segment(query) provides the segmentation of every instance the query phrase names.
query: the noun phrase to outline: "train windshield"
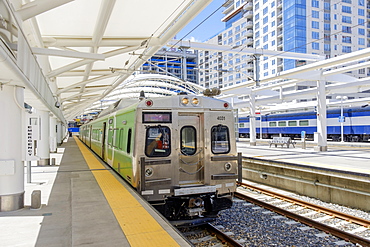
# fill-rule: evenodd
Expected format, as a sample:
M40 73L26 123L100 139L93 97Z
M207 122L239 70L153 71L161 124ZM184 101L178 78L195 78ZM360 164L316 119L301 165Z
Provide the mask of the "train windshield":
M213 126L211 130L211 145L212 153L217 154L222 154L229 153L230 149L230 145L229 130L227 126L223 125L216 125L218 126Z
M147 128L146 134L145 149L145 154L149 157L164 157L169 156L171 151L170 146L171 148L170 141L170 131L169 127L157 125L159 126L155 126Z
M181 143L181 152L186 155L194 155L196 151L196 129L192 126L184 126L181 130L181 137L180 135Z

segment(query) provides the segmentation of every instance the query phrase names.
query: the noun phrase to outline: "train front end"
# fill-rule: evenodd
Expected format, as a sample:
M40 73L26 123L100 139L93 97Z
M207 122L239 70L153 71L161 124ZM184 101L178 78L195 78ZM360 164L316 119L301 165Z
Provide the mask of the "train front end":
M143 197L150 202L166 217L171 220L188 219L194 219L205 216L210 217L216 216L219 211L231 207L233 194L235 191L238 166L234 125L235 121L233 111L227 102L213 98L191 95L177 95L179 96L145 99L139 104L137 118L137 132L135 139L137 154L134 169L135 179L134 183Z

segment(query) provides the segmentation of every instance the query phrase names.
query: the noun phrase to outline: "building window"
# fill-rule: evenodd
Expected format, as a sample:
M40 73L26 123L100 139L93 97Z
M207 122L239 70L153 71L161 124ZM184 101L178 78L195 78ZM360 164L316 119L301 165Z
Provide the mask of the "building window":
M358 9L358 15L361 16L365 16L365 10L363 9Z
M265 35L263 38L263 42L267 42L268 40L268 35Z
M263 28L263 32L264 34L268 32L268 26L266 26Z
M312 28L317 29L319 29L319 22L316 21L312 21Z
M313 42L312 45L312 49L317 50L319 50L319 43L315 42Z
M361 28L358 29L358 34L361 35L365 35L365 29Z
M319 11L313 10L312 11L312 18L319 18Z
M347 33L351 33L351 27L349 26L342 26L342 32Z
M342 22L345 23L352 23L351 18L350 16L342 16Z
M328 2L324 2L324 9L326 10L330 10L330 3Z
M324 30L330 30L330 23L324 23Z
M312 39L319 39L319 32L312 32Z
M330 20L330 13L324 13L324 20Z
M342 48L342 52L346 53L350 53L351 51L351 46L343 46Z
M365 24L365 20L363 19L358 19L358 25L360 25L364 26Z
M324 51L330 51L330 44L324 44Z
M363 38L358 38L358 44L361 45L365 45L365 39Z
M263 15L267 14L268 10L268 7L265 7L263 10Z
M312 7L319 8L319 1L317 0L312 0Z
M268 21L268 16L267 16L263 18L263 24L266 24Z
M345 13L351 13L352 11L351 12L351 7L349 6L342 6L342 12Z
M342 36L342 42L345 43L351 43L351 36Z

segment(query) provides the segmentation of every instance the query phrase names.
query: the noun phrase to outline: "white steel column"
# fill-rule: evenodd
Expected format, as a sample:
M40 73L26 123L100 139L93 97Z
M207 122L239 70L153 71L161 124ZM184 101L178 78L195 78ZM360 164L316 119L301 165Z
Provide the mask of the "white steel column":
M50 165L50 144L49 139L50 131L50 127L49 112L45 111L37 111L40 118L39 123L39 140L37 150L37 156L41 159L39 160L38 161L38 165Z
M317 147L315 147L315 150L320 151L327 151L327 121L326 123L327 118L326 99L326 95L325 88L326 80L318 80L317 83L317 128L318 138Z
M52 153L56 153L57 151L57 119L55 117L51 116L50 119L50 140L49 138L50 146L50 152Z
M255 114L256 110L255 95L256 94L252 93L249 95L250 99L250 146L256 146L256 119Z
M2 117L2 121L0 121L0 134L1 138L0 145L0 212L5 211L11 211L20 209L24 207L24 171L23 158L25 158L25 145L23 141L26 141L24 116L25 112L24 105L24 87L0 85L0 116Z

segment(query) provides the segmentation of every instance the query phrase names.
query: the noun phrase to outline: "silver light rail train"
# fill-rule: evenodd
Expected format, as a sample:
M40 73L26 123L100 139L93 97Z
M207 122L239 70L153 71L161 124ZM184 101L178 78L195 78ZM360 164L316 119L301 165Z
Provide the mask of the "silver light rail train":
M232 206L232 196L236 189L236 180L238 172L238 166L241 162L241 156L237 154L234 125L235 121L233 112L228 102L209 97L190 95L178 95L169 97L130 99L123 99L101 113L98 118L80 127L80 139L128 182L148 201L169 220L187 220L202 217L215 217L220 210L226 209Z

